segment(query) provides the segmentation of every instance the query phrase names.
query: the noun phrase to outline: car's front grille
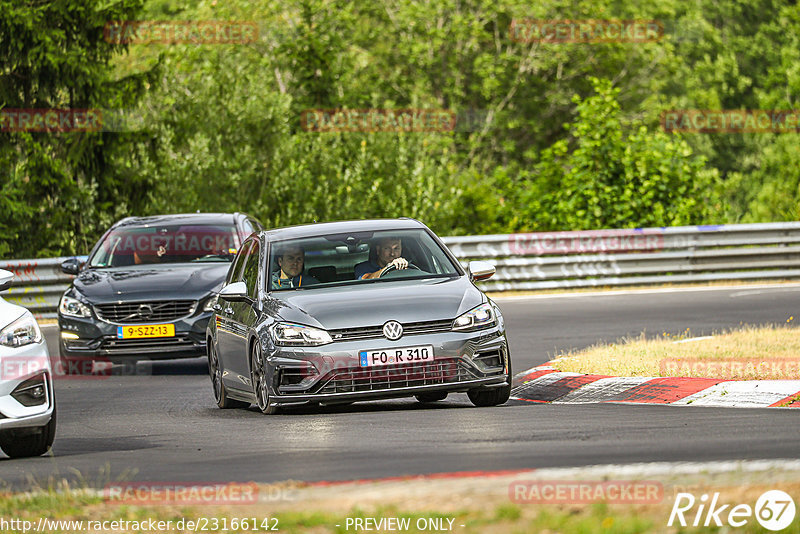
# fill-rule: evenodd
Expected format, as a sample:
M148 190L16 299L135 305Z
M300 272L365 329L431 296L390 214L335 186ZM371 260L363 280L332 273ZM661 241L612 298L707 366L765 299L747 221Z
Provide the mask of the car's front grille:
M121 353L171 352L191 349L200 345L199 341L193 340L188 334L179 334L173 337L135 339L118 339L110 337L105 338L100 347L100 351L105 351L109 354Z
M343 341L358 340L384 337L383 332L383 325L378 326L360 327L335 330L330 330L329 333L334 341ZM403 336L436 333L450 331L453 323L452 318L447 320L429 321L402 324L403 328Z
M326 380L322 380L323 384L315 393L324 394L354 392L376 391L418 386L442 384L452 384L477 378L463 363L455 359L440 359L430 362L385 366L372 369L352 368L336 371Z
M172 321L190 315L195 309L196 301L190 300L175 300L171 301L131 302L94 305L98 316L107 322L123 324L136 323L152 323Z

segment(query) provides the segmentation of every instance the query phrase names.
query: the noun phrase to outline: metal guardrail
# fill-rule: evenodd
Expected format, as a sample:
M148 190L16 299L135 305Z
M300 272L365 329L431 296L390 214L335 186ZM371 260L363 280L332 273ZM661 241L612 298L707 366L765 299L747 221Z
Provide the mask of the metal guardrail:
M0 268L14 273L15 277L9 290L2 295L6 300L25 307L32 311L37 318L55 318L60 298L74 277L61 272L60 264L69 257L61 257L57 258L12 260L0 261Z
M800 278L800 222L754 224L534 233L499 235L448 237L442 239L465 266L471 260L480 259L496 265L497 272L493 278L480 284L483 289L491 291L529 290L715 281ZM14 272L16 276L12 287L3 297L28 308L41 318L53 318L61 295L73 277L61 273L59 266L66 258L0 261L0 268Z
M800 222L750 224L537 233L480 236L448 237L443 240L465 266L471 259L483 259L495 264L497 271L494 277L480 286L485 290L496 291L553 289L737 280L800 278Z

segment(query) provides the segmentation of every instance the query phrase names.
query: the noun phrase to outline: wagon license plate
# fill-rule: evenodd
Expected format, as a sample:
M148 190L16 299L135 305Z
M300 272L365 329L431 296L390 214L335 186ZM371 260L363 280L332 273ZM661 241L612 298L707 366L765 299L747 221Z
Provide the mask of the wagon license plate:
M155 325L118 326L117 330L117 339L135 339L150 338L175 337L175 324L158 324Z
M419 346L363 351L359 351L360 363L360 367L375 367L388 365L434 361L434 353L432 345Z

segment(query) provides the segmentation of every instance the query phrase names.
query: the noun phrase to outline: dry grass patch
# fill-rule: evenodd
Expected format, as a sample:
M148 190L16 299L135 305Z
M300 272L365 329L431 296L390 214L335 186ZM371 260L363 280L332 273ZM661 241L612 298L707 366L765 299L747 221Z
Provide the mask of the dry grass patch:
M650 377L679 376L745 380L768 379L800 379L800 335L797 329L786 326L746 326L739 329L717 333L708 338L692 338L689 329L678 337L665 333L655 339L646 339L644 333L636 338L629 338L607 345L596 345L580 352L563 353L553 360L556 367L561 371L619 376L641 376Z

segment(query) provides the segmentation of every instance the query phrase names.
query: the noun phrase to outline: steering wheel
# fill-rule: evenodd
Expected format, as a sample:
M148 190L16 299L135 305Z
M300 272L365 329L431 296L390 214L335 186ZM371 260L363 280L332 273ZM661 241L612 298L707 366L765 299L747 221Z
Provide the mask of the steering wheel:
M387 268L380 274L379 278L382 278L390 273L391 273L398 270L396 264L392 264ZM420 268L415 265L411 262L409 262L406 270L409 269L421 270Z

